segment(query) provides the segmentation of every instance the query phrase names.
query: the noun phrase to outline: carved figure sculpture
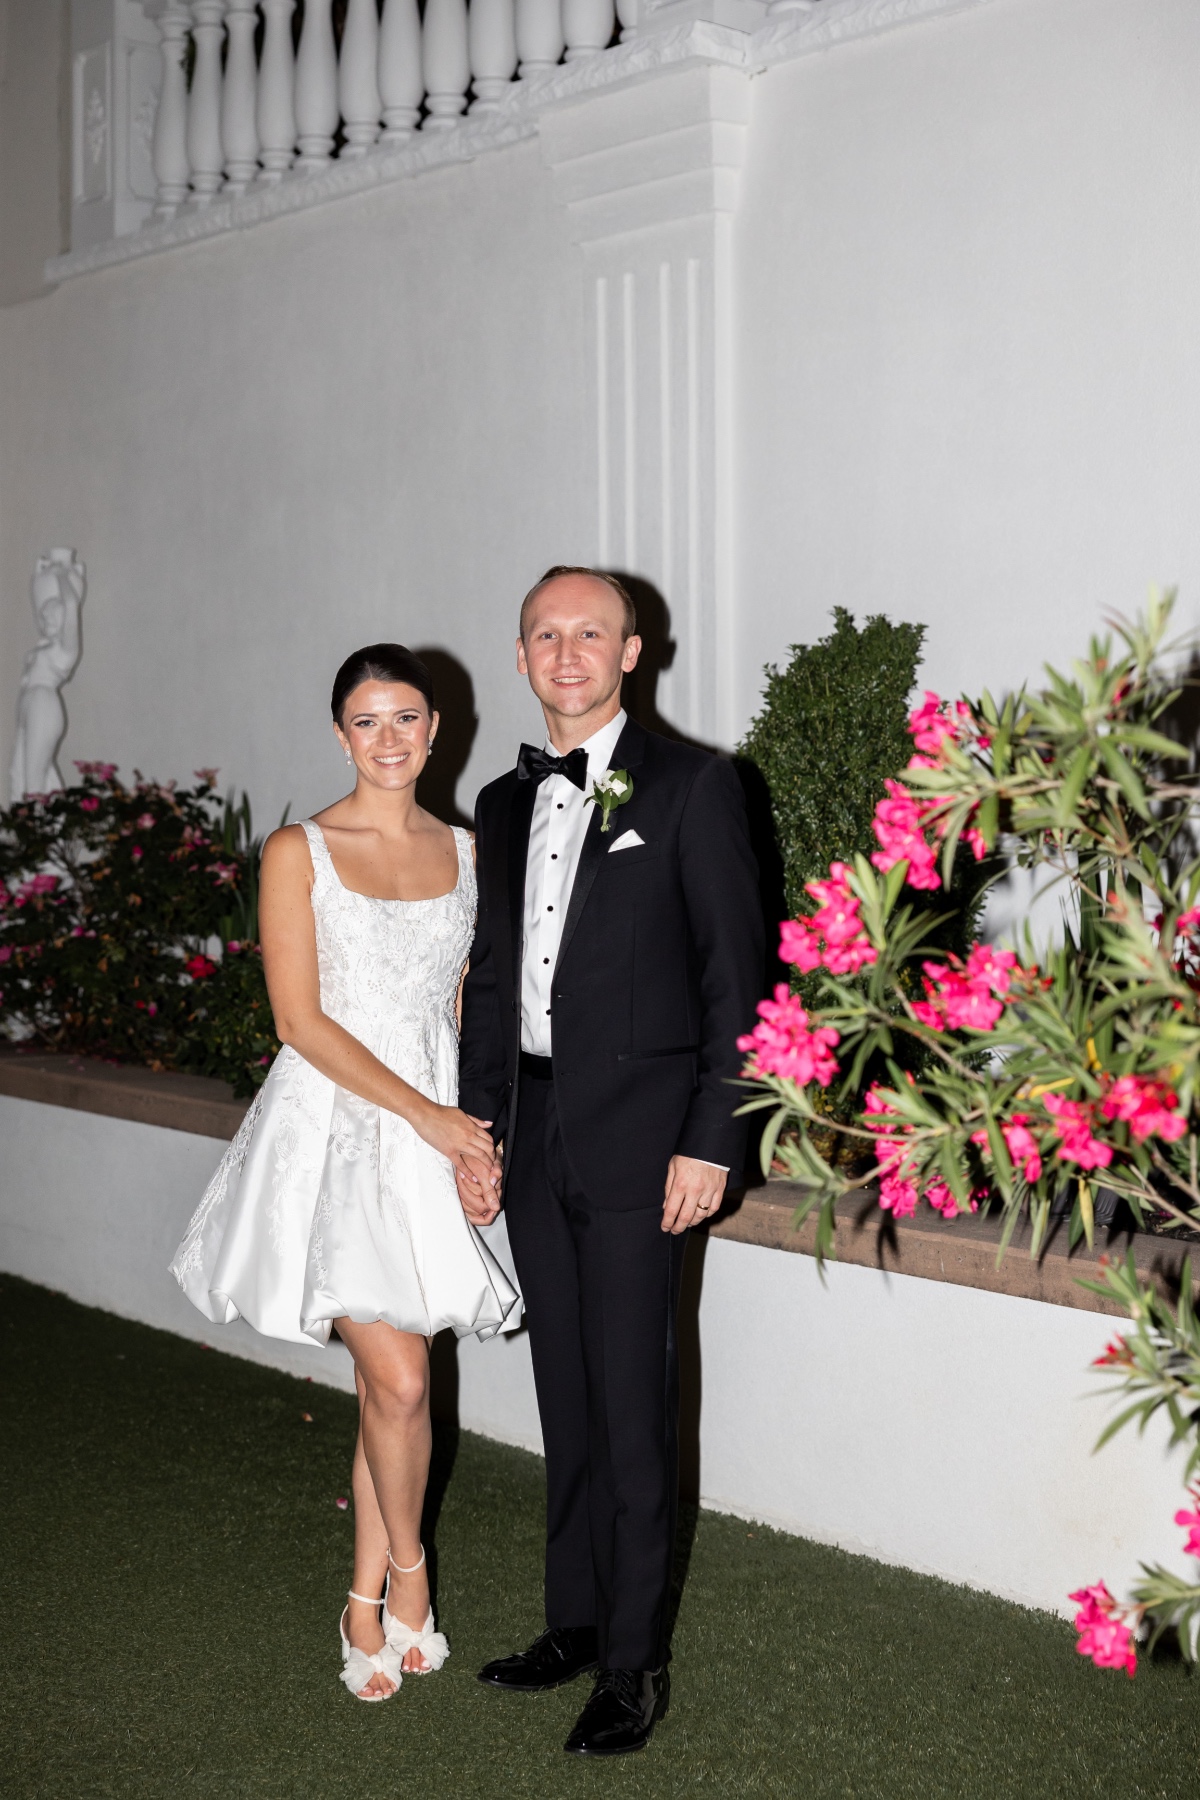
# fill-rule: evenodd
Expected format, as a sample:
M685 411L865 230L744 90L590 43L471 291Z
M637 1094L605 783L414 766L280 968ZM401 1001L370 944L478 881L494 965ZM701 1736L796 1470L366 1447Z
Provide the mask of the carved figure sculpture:
M66 728L66 715L59 691L73 673L80 656L80 610L86 591L86 570L72 549L55 548L38 557L31 583L31 600L38 631L38 642L26 658L18 696L16 734L11 770L11 798L15 802L29 794L47 793L64 786L55 758Z

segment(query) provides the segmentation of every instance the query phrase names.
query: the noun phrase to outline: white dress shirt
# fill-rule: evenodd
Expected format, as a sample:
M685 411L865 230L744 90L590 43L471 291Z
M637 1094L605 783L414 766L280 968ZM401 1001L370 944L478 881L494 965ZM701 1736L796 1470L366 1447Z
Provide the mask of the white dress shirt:
M552 1051L551 1016L551 988L566 914L593 805L591 794L594 781L607 770L626 721L626 713L622 710L582 745L588 754L586 784L583 793L562 774L551 775L539 784L533 808L526 869L521 987L521 1050L548 1058ZM545 748L550 754L560 754L547 737Z

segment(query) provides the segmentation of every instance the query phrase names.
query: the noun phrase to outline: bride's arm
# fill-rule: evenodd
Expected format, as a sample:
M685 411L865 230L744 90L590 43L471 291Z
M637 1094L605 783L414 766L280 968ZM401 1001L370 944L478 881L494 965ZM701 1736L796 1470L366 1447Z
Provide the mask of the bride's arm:
M322 1012L314 921L311 900L312 864L303 829L291 825L273 833L264 847L260 884L259 913L264 966L277 1036L329 1079L363 1099L403 1117L423 1139L451 1160L457 1170L468 1175L473 1164L490 1171L493 1155L492 1139L484 1126L457 1108L438 1105L390 1070L353 1035Z

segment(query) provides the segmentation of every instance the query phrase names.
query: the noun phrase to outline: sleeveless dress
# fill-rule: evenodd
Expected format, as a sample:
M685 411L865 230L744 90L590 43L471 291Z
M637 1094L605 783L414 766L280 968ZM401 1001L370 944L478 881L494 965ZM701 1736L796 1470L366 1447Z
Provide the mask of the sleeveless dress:
M458 1198L452 1165L398 1116L342 1089L285 1045L211 1181L170 1267L182 1290L206 1318L221 1324L242 1317L260 1333L289 1341L328 1343L332 1320L344 1316L429 1336L446 1327L483 1338L518 1326L521 1309L502 1217L481 1232L467 1221ZM477 889L469 835L455 828L459 875L451 893L426 901L389 901L357 894L342 886L319 826L303 821L315 870L312 890L322 1009L415 1088L441 1104L456 1104L458 1056L455 998L473 934Z

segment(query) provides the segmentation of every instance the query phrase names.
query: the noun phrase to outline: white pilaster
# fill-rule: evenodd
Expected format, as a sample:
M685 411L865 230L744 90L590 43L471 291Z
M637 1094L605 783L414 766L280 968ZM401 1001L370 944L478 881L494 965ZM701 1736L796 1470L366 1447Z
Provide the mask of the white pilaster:
M736 734L733 593L731 232L749 115L749 77L739 69L709 66L687 68L550 111L541 119L541 146L583 254L590 344L597 561L653 583L666 600L678 651L658 695L661 710L682 730L726 746Z
M135 232L151 215L157 192L152 146L159 91L162 84L163 47L159 31L136 0L71 0L71 242L74 250Z

